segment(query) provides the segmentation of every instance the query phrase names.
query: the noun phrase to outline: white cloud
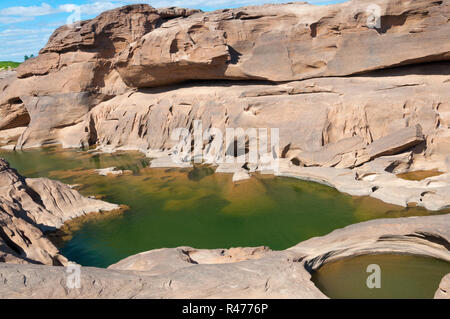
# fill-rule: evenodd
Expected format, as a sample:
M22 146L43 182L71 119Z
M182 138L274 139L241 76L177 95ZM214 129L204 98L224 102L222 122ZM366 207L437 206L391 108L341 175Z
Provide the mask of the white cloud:
M126 1L97 1L92 3L84 4L79 6L71 3L64 4L57 7L53 7L46 3L45 2L38 6L19 6L11 7L0 10L0 24L11 24L20 22L33 20L34 17L50 15L61 13L71 13L78 10L83 15L90 16L97 15L101 12L119 7L129 2L125 0ZM138 2L137 0L132 2Z
M19 6L11 7L0 10L0 17L13 16L17 18L42 16L60 13L64 12L68 13L80 8L82 14L93 15L128 4L139 3L146 3L151 5L154 7L170 7L175 6L191 8L197 8L202 7L206 8L217 7L231 7L253 5L267 3L280 3L287 2L287 0L217 0L213 1L207 0L157 0L153 1L131 0L113 0L109 1L97 1L85 4L79 6L74 4L69 3L54 7L44 2L39 6ZM326 2L330 2L330 0L309 0L308 3L319 4Z
M33 17L11 17L5 16L7 17L1 17L0 15L0 24L10 24L22 22L29 21L33 20Z
M36 54L45 45L54 29L46 27L47 28L10 28L0 30L0 43L8 43L8 46L3 46L0 52L0 61L10 60L15 61L22 61L25 54Z
M0 10L0 16L9 16L30 17L43 16L51 14L56 13L56 11L53 7L46 3L43 3L39 6L30 6L26 7L22 6L11 7Z
M123 5L122 3L104 2L95 2L93 3L81 5L80 6L72 4L67 4L61 5L57 8L61 12L68 12L68 13L76 11L78 9L80 10L82 14L89 15L95 15L105 11L113 9L119 7Z
M27 29L23 28L10 28L0 31L0 41L2 39L1 38L7 36L11 36L22 35L27 36L35 34L39 34L52 32L55 30L51 28Z

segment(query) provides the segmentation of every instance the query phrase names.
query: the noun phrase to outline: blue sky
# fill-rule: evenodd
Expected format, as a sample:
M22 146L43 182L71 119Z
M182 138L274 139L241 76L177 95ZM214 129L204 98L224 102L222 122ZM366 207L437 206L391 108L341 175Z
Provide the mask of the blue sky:
M207 11L225 8L234 8L248 5L289 2L289 0L173 0L155 0L151 1L145 0L138 1L128 0L44 0L0 0L0 42L3 46L0 50L0 61L23 61L25 55L36 54L45 45L49 37L56 28L66 23L67 19L73 14L75 6L79 6L82 20L93 18L101 12L131 3L147 3L156 8L176 6L180 7L201 9ZM316 4L326 4L342 2L346 0L309 0L308 2Z

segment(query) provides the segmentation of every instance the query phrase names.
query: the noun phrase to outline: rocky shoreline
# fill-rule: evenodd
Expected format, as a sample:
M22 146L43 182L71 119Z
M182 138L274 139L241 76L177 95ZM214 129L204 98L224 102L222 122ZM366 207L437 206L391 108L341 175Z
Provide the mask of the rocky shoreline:
M450 126L449 53L448 42L439 40L449 35L449 3L423 0L413 2L377 0L372 2L380 7L382 29L367 26L367 1L352 1L338 5L316 6L303 3L259 6L203 13L197 10L175 9L155 9L145 5L128 6L103 13L95 19L83 22L79 32L65 26L56 30L39 56L24 63L15 71L4 72L0 78L0 148L22 149L57 143L66 148L95 147L100 151L138 150L155 159L151 166L175 166L167 160L168 151L177 143L169 138L176 128L192 129L194 120L201 120L204 128L280 128L280 151L285 163L279 174L323 182L352 195L368 195L400 206L417 205L432 210L449 209ZM417 170L438 170L445 174L418 182L404 182L394 175ZM236 173L235 181L258 169L245 164L234 167L218 167L218 171ZM211 141L203 143L204 150L211 149ZM218 155L206 153L210 158Z
M79 30L64 26L56 30L38 56L23 63L16 71L0 72L0 148L15 150L58 144L66 148L95 148L99 151L139 150L152 159L151 167L177 166L168 158L175 143L170 137L174 130L181 127L192 131L194 120L201 120L205 128L280 128L280 170L266 173L319 182L355 196L369 196L400 206L421 206L429 210L450 209L450 2L427 0L412 1L362 0L335 5L317 6L301 3L259 6L209 12L176 8L155 9L147 5L132 5L109 11L92 20L82 22ZM64 285L65 269L68 261L44 235L45 231L58 228L70 219L94 212L116 210L118 206L82 196L67 185L43 178L31 179L20 176L6 161L0 160L0 280L0 297L43 298L326 298L310 280L310 271L336 259L364 254L395 253L423 255L450 261L450 215L375 220L346 227L319 238L313 238L284 251L271 251L265 248L243 248L224 250L198 250L188 247L155 250L130 257L106 269L82 267L82 289L69 291ZM232 181L244 180L263 168L247 164L219 165L215 171L235 174ZM415 181L402 180L396 174L433 169L442 174ZM380 6L380 27L369 27L367 6L373 4ZM436 293L436 297L448 297L448 274ZM113 167L98 174L119 174ZM212 141L205 141L203 149L210 150Z
M83 197L66 185L46 179L24 179L2 159L0 173L1 222L0 251L1 256L0 271L0 298L327 298L311 281L311 272L319 268L325 263L360 255L389 253L427 256L450 262L450 214L433 216L373 220L336 230L325 236L310 239L283 251L272 251L266 247L219 249L198 249L187 247L153 250L128 257L105 269L82 267L82 289L66 289L66 267L68 262L44 235L44 229L60 228L62 222L90 213L118 209L117 205ZM448 277L446 275L436 293L436 298L448 298Z

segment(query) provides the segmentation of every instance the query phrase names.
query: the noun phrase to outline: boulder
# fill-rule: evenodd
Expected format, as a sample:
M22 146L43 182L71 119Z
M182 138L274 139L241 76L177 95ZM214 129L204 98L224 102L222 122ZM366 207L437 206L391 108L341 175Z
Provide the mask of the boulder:
M364 140L358 136L342 139L335 143L331 143L324 146L319 151L307 152L299 152L295 155L291 153L290 158L295 161L304 166L318 166L344 168L353 168L382 156L396 155L409 149L425 141L422 131L421 124L417 124L413 127L407 127L396 131L376 140L368 145L365 145Z
M344 154L363 148L365 146L363 138L356 136L352 136L354 137L345 138L334 143L327 144L317 151L307 152L302 152L292 157L297 159L301 163L305 166L334 166L341 161Z
M60 27L51 36L47 44L40 52L39 56L28 60L17 68L17 77L24 78L36 75L44 75L58 70L70 64L80 62L86 62L90 60L109 59L129 45L139 39L144 35L157 28L165 21L180 17L186 17L200 11L178 8L156 9L144 4L131 5L104 12L94 19Z
M0 109L0 131L20 127L27 127L30 122L30 118L29 114L25 108L23 102L19 99L11 101L7 104L3 105Z
M412 2L379 0L373 1L363 0L327 6L316 6L304 3L257 6L203 13L199 11L175 8L155 9L147 5L132 5L108 11L91 20L57 29L38 57L29 60L0 81L0 111L8 112L8 124L0 124L9 129L24 125L29 126L17 143L18 148L34 147L51 143L60 143L66 147L97 146L114 148L120 144L141 150L166 150L171 148L170 133L175 127L190 127L195 116L221 129L225 127L281 127L282 148L303 151L305 156L322 157L318 163L330 160L326 165L345 167L360 165L361 154L348 153L336 155L331 160L325 154L334 154L332 149L313 155L309 153L350 138L362 138L367 145L393 132L393 128L411 127L420 123L427 141L428 155L443 156L448 149L445 122L447 88L445 80L448 56L449 8L448 1L421 0ZM368 7L375 4L380 8L380 27L370 28ZM191 81L189 85L167 87L168 84ZM192 82L200 80L220 80L224 82L205 83ZM442 61L441 67L428 63ZM156 86L167 86L159 89L143 89ZM419 66L426 61L425 72ZM386 114L390 114L394 121L388 121ZM408 69L398 67L412 64ZM277 85L260 81L268 80Z
M407 127L394 132L393 133L379 139L367 146L367 153L370 158L373 159L377 157L389 155L394 155L406 150L424 141L421 124L418 124L412 127Z

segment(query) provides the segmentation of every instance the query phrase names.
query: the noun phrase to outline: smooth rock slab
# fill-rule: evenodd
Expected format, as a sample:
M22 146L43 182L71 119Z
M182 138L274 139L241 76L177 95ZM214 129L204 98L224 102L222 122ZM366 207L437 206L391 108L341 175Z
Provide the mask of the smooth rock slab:
M447 275L443 277L435 294L434 298L437 299L450 299L450 274L447 274Z

